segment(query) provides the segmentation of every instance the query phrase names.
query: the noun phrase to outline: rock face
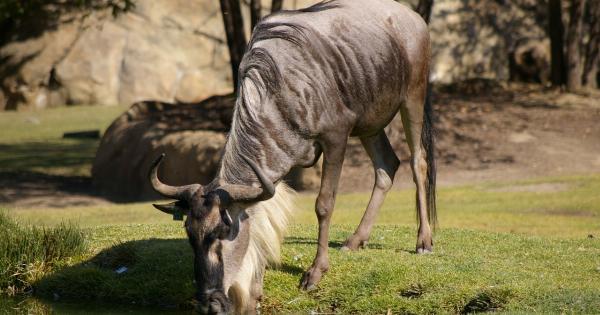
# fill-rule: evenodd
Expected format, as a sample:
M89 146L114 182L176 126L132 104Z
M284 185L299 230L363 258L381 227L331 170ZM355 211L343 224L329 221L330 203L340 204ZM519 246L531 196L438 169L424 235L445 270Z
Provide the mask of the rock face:
M13 40L0 47L2 82L2 107L12 109L24 106L44 107L68 104L128 104L149 99L171 102L176 100L190 102L198 101L214 94L227 92L230 87L230 75L222 22L218 1L156 0L138 0L134 9L115 18L106 10L96 10L89 14L69 13L59 20L56 27L43 32L41 36L30 37L26 40Z
M0 109L39 108L69 104L128 104L149 99L167 102L197 102L209 96L229 92L231 78L228 54L218 0L136 0L133 10L115 17L107 10L96 10L59 12L49 4L40 10L55 18L33 30L27 28L19 29L0 46ZM529 40L539 40L544 37L545 9L534 0L501 1L491 0L435 0L431 21L431 31L433 54L432 80L445 83L472 78L507 80L509 76L509 54L517 49L517 44ZM307 6L319 0L285 0L284 7L288 9ZM271 1L263 0L263 7L267 12ZM415 6L417 0L405 1Z
M546 7L535 0L500 1L488 0L435 0L430 25L433 52L431 77L432 81L445 84L470 79L487 79L505 81L510 78L509 69L509 55L515 51L523 43L532 41L546 46L549 52L549 43L542 40L547 37L545 30L546 23ZM549 65L549 56L541 56L548 58L547 62Z

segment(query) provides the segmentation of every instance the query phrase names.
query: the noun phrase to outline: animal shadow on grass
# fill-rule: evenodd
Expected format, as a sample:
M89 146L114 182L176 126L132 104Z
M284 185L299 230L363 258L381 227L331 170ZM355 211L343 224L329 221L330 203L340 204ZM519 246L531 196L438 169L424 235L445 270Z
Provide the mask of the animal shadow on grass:
M317 245L317 240L312 238L300 237L289 236L284 239L284 244L306 245ZM331 239L327 245L331 248L335 248L339 249L343 246L342 242L336 241L331 241Z
M291 236L284 239L284 244L303 245L317 245L317 240L312 238L300 237L295 237ZM342 241L329 240L327 247L337 249L341 249L344 244ZM379 243L373 243L369 242L365 248L372 249L389 249L389 247Z
M186 239L148 239L124 242L117 242L114 246L104 249L93 257L74 265L58 269L38 281L34 285L36 295L42 298L73 302L88 302L130 305L132 304L156 307L163 309L192 309L194 304L193 263L192 251Z
M305 270L298 266L286 263L282 263L282 264L273 268L274 269L278 270L291 275L296 276L300 276L304 274Z

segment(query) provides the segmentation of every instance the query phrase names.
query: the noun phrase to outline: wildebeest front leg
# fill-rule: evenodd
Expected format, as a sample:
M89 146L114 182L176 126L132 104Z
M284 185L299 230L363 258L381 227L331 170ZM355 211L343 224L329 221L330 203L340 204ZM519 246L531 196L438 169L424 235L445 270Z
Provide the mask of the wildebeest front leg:
M330 221L334 206L338 183L343 163L347 137L339 136L336 142L325 143L323 147L323 154L324 156L322 170L321 187L316 202L315 210L318 220L319 228L317 253L311 267L305 273L300 283L300 288L306 290L313 289L319 281L324 273L328 270L329 266L328 252L329 232Z
M361 138L362 143L373 163L375 174L375 182L369 203L360 223L354 234L347 239L341 250L355 250L366 245L378 212L384 200L387 193L392 187L394 177L400 163L390 144L385 132L382 130L377 135L366 138Z

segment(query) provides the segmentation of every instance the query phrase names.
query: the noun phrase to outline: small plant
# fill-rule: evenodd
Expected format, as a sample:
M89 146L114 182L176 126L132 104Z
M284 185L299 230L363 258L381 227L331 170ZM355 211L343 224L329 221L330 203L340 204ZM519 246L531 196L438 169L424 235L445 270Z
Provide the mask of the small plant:
M400 292L401 296L409 299L418 298L425 292L424 287L419 283L415 283L417 284L412 284L408 287Z
M82 231L73 225L61 224L53 228L22 226L4 212L0 212L0 259L0 293L12 295L30 292L31 284L48 272L57 261L76 255L81 254L85 249L84 235Z

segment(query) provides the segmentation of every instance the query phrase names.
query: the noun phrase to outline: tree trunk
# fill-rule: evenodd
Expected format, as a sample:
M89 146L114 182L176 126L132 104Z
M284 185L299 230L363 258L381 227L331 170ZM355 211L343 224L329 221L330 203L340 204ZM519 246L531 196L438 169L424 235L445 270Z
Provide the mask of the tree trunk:
M271 11L271 13L273 13L281 10L282 8L283 0L272 0Z
M589 1L588 3L589 31L589 40L585 49L585 58L582 81L584 86L591 88L599 88L600 86L598 80L598 74L600 63L600 1Z
M251 0L250 8L251 12L251 31L252 31L261 18L261 12L262 8L261 1L259 0Z
M221 11L222 13L227 40L230 56L230 60L234 87L234 91L237 92L238 86L238 70L245 50L246 42L243 20L239 0L220 0Z
M580 48L582 41L582 35L583 17L586 0L572 0L571 2L569 26L567 34L567 89L572 92L576 91L581 89L583 68L582 58Z
M419 0L416 10L422 17L424 19L427 24L429 24L434 0Z
M561 0L548 0L548 14L549 18L548 23L548 30L551 43L551 81L553 86L562 86L565 82L565 63L563 39L564 31L562 17Z

